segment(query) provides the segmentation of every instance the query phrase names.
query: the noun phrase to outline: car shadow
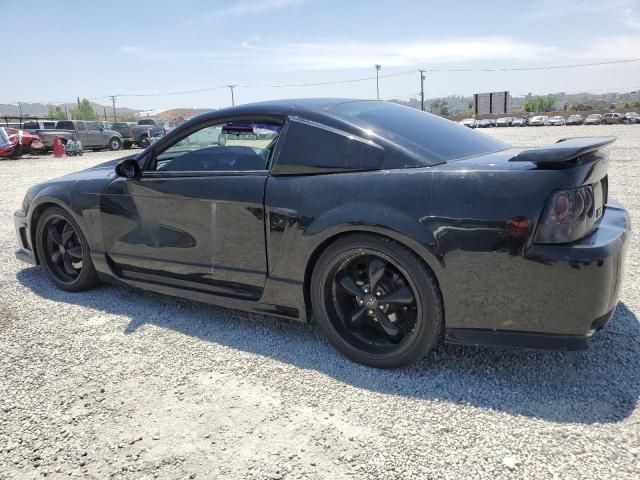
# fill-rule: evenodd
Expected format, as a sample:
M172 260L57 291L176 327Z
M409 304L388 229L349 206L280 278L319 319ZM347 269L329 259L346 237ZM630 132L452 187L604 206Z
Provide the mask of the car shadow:
M595 335L588 350L583 352L556 352L441 345L423 360L407 368L392 370L377 370L356 364L339 355L323 338L317 326L241 312L134 289L106 285L86 293L70 293L57 289L49 282L39 267L29 267L18 272L17 277L21 284L42 298L72 304L131 318L123 334L134 335L141 326L150 325L171 330L206 341L259 355L302 368L316 370L347 384L371 391L417 399L447 401L557 422L580 423L608 423L622 421L634 411L640 394L640 324L635 314L623 303L618 304L614 317L607 327Z

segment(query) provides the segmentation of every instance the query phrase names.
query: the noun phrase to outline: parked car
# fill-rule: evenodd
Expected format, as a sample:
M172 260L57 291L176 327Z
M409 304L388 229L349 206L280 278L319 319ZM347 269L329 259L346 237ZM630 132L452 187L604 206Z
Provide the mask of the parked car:
M534 116L529 119L529 125L532 126L546 126L550 125L548 116Z
M133 142L140 147L145 148L155 139L164 135L169 130L165 128L165 121L149 118L138 120L137 125L132 128Z
M584 120L581 114L571 114L566 120L566 125L580 125L582 124Z
M602 115L600 114L589 114L584 121L584 125L596 125L600 124L602 119Z
M52 148L53 141L56 136L62 139L63 144L72 139L80 140L84 148L97 149L108 148L111 150L120 150L123 142L122 137L118 132L110 130L105 130L99 122L93 121L69 120L61 120L57 122L55 129L51 129L37 130L36 133L41 139L46 150Z
M57 120L51 120L42 119L38 120L27 120L23 122L21 130L34 134L36 134L38 130L48 129L51 130L56 128Z
M462 125L469 128L476 128L476 120L472 118L466 118L468 119L464 119L459 123Z
M607 113L602 116L601 120L601 124L627 124L630 122L625 115L618 113L611 112L613 113Z
M608 195L606 153L599 151L614 138L575 138L539 148L515 149L495 139L414 108L379 101L307 99L242 105L200 115L172 131L143 152L31 187L14 217L21 259L41 266L50 280L61 289L77 292L107 281L225 306L305 321L312 315L329 342L347 357L372 367L398 367L419 359L440 342L570 350L587 348L589 338L608 323L617 303L629 233L629 214ZM239 127L254 128L255 122L279 135L270 141L246 139L222 146L215 141L216 133Z
M640 123L640 114L639 114L635 112L628 112L624 115L628 120L630 124L636 124Z
M493 119L482 119L477 122L477 128L486 128L495 127L497 122Z
M123 147L126 149L130 149L134 143L134 138L133 129L136 124L135 122L114 122L111 126L111 130L118 132L122 136L123 142Z
M507 127L511 126L512 121L512 117L501 117L496 120L496 126L499 127Z
M44 149L39 137L39 136L26 131L14 128L10 128L0 127L2 131L0 134L0 157L16 158L23 154L27 154L39 150Z
M527 119L519 117L517 117L512 120L511 125L513 127L522 127L527 126L528 122Z
M554 126L564 126L565 124L565 120L563 116L553 116L548 119L549 125Z

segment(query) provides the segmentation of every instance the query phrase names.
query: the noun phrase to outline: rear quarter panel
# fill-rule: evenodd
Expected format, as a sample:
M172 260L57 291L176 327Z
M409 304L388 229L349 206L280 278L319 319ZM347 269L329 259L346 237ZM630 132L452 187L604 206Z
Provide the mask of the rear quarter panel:
M533 278L527 278L527 265L534 263L524 257L538 218L551 191L560 184L571 186L574 180L562 171L533 170L531 164L515 166L472 165L461 162L434 167L323 175L269 177L266 188L268 265L270 278L277 282L286 282L294 288L302 289L310 260L328 241L346 232L365 231L381 234L399 241L419 255L436 275L442 293L448 328L496 328L513 323L513 299L521 299L523 309L529 300L524 295L532 286ZM285 298L268 298L274 303L287 304Z

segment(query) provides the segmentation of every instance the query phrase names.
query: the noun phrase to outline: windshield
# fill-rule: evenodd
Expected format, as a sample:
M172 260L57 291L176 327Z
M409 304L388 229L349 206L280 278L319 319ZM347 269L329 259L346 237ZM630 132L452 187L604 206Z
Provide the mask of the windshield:
M430 165L466 157L498 151L506 149L507 145L484 134L477 133L454 122L413 108L382 101L351 101L327 107L330 111L363 129L369 129L379 136L410 150Z

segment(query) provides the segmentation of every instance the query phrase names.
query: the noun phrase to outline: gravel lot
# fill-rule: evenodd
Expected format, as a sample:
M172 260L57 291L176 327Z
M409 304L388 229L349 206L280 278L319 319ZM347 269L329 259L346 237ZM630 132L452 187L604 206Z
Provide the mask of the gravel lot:
M595 337L589 352L561 353L442 346L422 362L404 370L377 371L347 361L328 346L315 325L303 325L119 287L104 286L87 293L73 294L54 289L40 270L17 262L12 217L29 185L119 156L105 152L64 159L45 157L0 162L0 432L0 478L287 478L367 479L388 478L638 479L640 468L640 411L637 406L640 389L640 279L636 268L640 259L637 237L632 237L622 298L612 323ZM619 140L610 148L610 193L629 208L635 225L640 224L640 126L492 128L483 131L517 145L543 145L564 136L617 135Z

